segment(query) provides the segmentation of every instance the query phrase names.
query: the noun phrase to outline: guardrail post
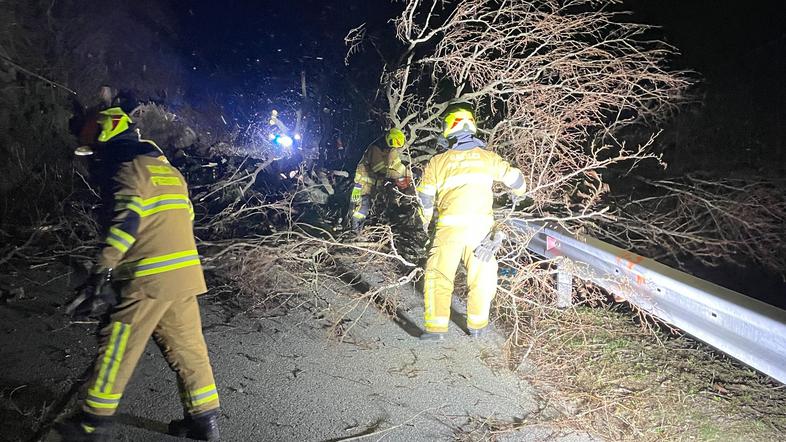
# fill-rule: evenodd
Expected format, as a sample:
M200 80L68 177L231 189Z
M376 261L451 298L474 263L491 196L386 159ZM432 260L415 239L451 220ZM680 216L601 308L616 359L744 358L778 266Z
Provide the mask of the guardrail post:
M570 307L572 304L572 273L567 268L566 261L563 257L557 264L557 271L556 291L557 295L556 302L556 307L562 309Z

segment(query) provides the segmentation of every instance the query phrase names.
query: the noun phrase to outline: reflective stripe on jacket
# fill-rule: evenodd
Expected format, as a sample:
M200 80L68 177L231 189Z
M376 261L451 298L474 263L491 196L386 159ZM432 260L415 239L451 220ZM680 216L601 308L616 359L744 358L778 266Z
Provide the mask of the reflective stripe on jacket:
M519 169L513 167L496 153L484 149L484 144L474 137L468 136L458 139L454 148L433 157L426 166L421 182L417 189L421 204L424 223L430 223L434 210L438 213L437 226L469 225L493 221L493 182L501 182L518 194L522 194L526 189L524 179Z

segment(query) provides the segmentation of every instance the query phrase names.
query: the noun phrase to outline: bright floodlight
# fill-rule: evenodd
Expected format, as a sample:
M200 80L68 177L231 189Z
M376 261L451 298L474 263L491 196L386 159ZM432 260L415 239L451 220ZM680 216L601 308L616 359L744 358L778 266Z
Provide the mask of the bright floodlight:
M283 134L282 134L275 137L275 143L283 147L288 148L292 146L293 142L292 138L287 135Z

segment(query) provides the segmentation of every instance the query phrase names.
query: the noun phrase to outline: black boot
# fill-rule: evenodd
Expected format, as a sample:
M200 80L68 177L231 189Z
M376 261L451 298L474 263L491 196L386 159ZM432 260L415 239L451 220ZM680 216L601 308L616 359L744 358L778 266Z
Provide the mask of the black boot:
M61 434L63 440L67 442L83 442L109 441L109 431L114 417L108 416L99 416L84 412L81 413L56 426L56 430Z
M469 336L473 338L478 338L482 337L486 334L487 330L487 327L485 327L478 329L468 328Z
M219 410L216 409L193 415L186 414L183 420L174 420L169 423L169 434L179 437L185 437L198 440L215 441L219 441L219 432L217 422Z

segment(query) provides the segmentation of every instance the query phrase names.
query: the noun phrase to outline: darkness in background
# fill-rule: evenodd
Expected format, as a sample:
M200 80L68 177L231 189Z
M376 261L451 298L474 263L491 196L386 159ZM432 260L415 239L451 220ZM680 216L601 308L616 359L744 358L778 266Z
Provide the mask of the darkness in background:
M299 96L301 71L305 71L309 84L328 77L328 83L350 77L355 81L367 79L363 66L344 66L345 50L344 37L350 29L367 21L369 27L380 28L402 6L383 1L346 0L339 2L304 0L282 2L229 0L222 2L177 0L181 24L183 30L182 51L192 75L192 82L189 86L190 97L198 102L213 99L219 94L222 104L239 113L248 113L250 108L262 102ZM378 66L366 67L377 80ZM375 84L362 84L366 88L375 88Z
M727 0L625 0L625 5L634 12L633 20L660 26L662 38L679 49L682 55L675 60L675 67L694 70L701 74L703 80L694 90L703 102L684 111L664 133L664 143L671 143L674 150L666 154L676 171L702 169L712 171L729 171L742 168L770 175L779 175L786 170L786 123L786 83L786 8L782 2L773 0L746 2Z

